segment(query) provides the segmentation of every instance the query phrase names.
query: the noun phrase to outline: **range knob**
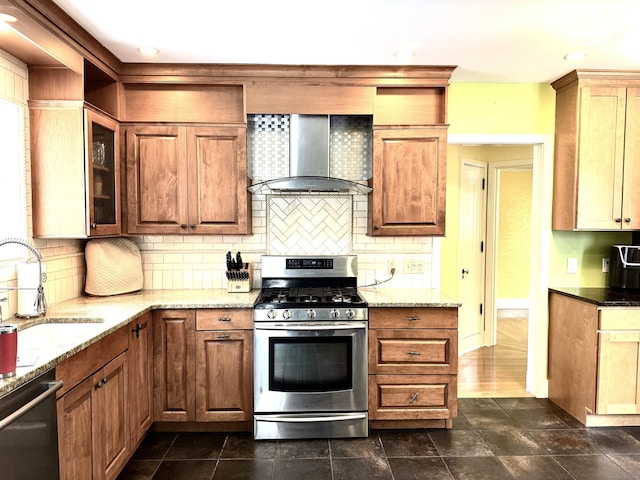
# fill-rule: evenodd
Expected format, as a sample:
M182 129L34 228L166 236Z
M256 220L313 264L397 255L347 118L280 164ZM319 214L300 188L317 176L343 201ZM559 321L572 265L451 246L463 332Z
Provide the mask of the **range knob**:
M272 309L267 312L267 317L270 319L274 319L276 316L276 311Z
M289 319L291 316L291 312L288 310L284 310L282 313L283 318L285 319Z
M308 309L306 313L307 318L311 319L315 318L316 314L316 312L312 309Z
M351 309L347 309L345 313L346 317L349 318L353 318L355 316L355 312Z
M332 309L330 312L330 318L334 318L334 319L339 317L340 315L340 314L339 310L335 309Z

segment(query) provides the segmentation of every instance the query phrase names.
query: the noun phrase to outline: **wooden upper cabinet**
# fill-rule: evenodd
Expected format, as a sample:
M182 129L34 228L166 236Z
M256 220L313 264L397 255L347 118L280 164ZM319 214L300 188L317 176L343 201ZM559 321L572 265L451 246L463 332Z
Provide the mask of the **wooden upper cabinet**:
M244 89L242 85L181 84L129 83L124 83L123 88L123 106L122 121L130 122L215 123L229 123L246 124L246 119L244 104Z
M374 189L369 195L369 218L368 235L445 235L446 157L446 127L418 128L374 130L374 139L373 176L370 184Z
M374 126L421 125L441 125L446 123L447 90L445 86L439 87L378 87L376 91L374 109Z
M246 128L241 126L200 126L196 127L147 125L126 127L127 197L127 233L168 234L245 234L250 232L250 204L246 188L248 184L246 160Z
M33 237L52 238L82 238L100 236L120 235L121 230L119 167L119 124L113 118L85 107L83 102L64 102L32 101L30 105L31 147L31 166L33 201Z
M640 130L640 76L635 80L585 75L574 73L564 77L553 84L556 89L556 129L554 175L553 228L557 230L640 230L640 194L635 186L640 179L640 152L637 147Z

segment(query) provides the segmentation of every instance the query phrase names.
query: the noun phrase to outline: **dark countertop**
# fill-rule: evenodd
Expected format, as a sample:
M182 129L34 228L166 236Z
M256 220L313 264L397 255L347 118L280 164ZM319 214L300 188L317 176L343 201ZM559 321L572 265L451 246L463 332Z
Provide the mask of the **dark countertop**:
M549 291L561 294L601 306L622 306L635 307L640 306L640 292L628 292L607 287L578 287L574 288L568 287L562 288L550 288Z

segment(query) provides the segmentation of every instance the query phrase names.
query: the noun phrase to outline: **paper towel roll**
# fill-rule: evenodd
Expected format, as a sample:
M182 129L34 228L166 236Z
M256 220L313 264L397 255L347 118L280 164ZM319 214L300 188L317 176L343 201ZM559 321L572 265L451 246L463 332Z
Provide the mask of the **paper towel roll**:
M18 292L18 310L17 312L19 316L34 316L38 315L35 305L40 272L38 262L32 262L30 263L22 263L17 266L18 282L17 280ZM44 274L46 269L46 265L42 265L42 273Z

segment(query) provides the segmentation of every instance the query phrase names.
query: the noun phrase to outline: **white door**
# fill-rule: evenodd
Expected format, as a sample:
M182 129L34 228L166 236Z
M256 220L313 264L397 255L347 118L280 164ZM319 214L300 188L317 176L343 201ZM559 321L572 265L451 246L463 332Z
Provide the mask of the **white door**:
M485 331L485 253L486 221L486 197L485 182L487 171L487 163L462 158L461 166L459 246L458 283L458 290L462 305L459 311L459 351L460 355L483 346Z

